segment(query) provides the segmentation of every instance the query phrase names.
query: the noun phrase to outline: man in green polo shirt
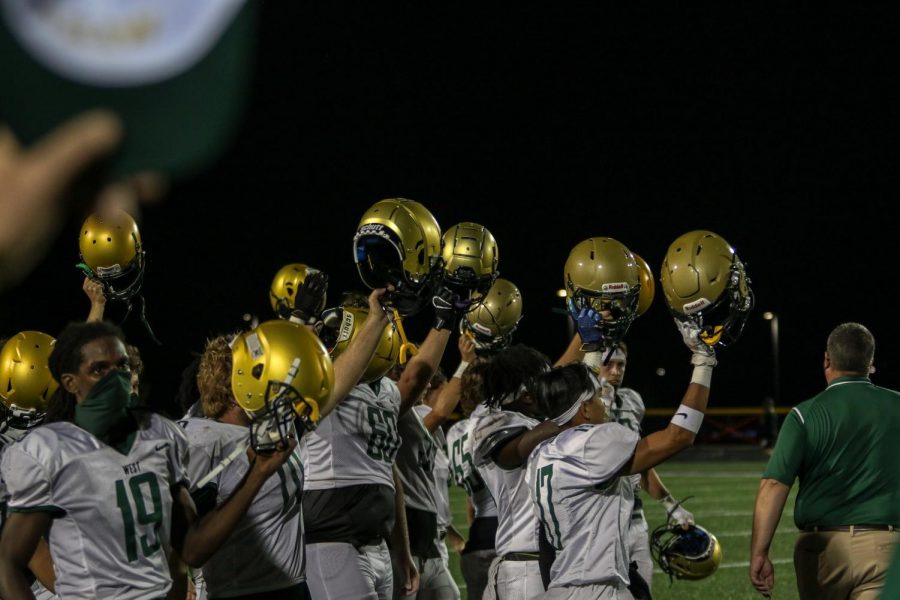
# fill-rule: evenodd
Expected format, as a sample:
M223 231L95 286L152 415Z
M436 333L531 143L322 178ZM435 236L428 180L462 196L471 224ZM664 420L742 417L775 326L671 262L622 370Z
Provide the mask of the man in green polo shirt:
M881 589L896 540L900 537L896 529L900 522L900 393L875 386L867 377L872 370L875 342L871 333L859 323L845 323L835 328L828 337L824 361L827 388L815 397L794 407L785 421L761 482L754 513L751 549L750 578L755 588L768 598L774 585L774 568L767 553L795 476L801 482L793 517L801 532L795 547L794 560L800 599L876 599Z

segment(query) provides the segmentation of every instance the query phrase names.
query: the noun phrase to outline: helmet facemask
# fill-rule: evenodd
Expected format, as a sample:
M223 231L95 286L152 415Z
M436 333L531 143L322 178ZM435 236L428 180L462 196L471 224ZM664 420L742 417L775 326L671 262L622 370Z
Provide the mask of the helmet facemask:
M42 424L45 417L45 413L36 409L23 408L13 405L8 407L0 402L0 434L10 429L25 431L32 429Z
M571 294L568 303L568 309L573 318L577 318L578 314L585 308L590 308L603 317L597 325L602 334L601 350L614 349L625 336L631 324L637 316L637 311L640 293L640 283L624 292L606 292L596 293L575 287L570 279L567 284Z
M316 429L319 412L318 405L314 400L303 398L291 384L299 371L301 359L295 358L284 382L269 381L265 395L265 409L247 413L251 421L250 427L251 445L257 453L270 453L287 446L290 438L298 438L298 426L301 434Z
M676 524L668 522L657 527L652 534L650 540L651 554L663 572L671 578L694 580L702 579L712 574L718 567L721 557L721 549L715 537L702 527L692 524L686 531Z
M693 321L701 330L699 337L708 346L728 347L737 341L742 333L750 313L754 307L755 299L743 265L736 255L729 271L729 279L726 289L714 303L708 306L701 306L691 312L689 308L684 315L675 313L678 318Z

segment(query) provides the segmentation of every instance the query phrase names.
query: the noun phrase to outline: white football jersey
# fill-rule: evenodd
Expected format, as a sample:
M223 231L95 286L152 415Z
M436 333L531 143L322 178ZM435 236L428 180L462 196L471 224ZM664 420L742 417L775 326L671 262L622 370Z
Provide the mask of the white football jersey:
M6 431L0 434L0 460L2 460L2 456L5 450L18 439L22 437L25 432L18 430L7 429ZM2 531L2 527L5 521L7 512L7 505L9 496L4 479L2 471L0 471L0 531ZM15 435L20 433L22 435Z
M211 597L223 597L251 594L290 587L303 581L304 565L302 503L304 473L298 450L293 454L277 473L267 480L224 544L203 566L203 576ZM207 418L190 418L180 422L189 440L188 474L191 481L200 481L238 446L246 447L249 437L248 427L221 423ZM217 487L216 505L228 499L242 481L250 467L246 452L242 453L210 482Z
M477 427L478 422L489 410L486 405L479 404L469 417L454 424L447 432L447 445L452 477L457 484L464 488L472 503L475 518L497 517L497 506L490 491L486 486L474 464L473 428Z
M618 423L639 434L641 430L641 426L645 413L645 407L642 398L639 393L630 388L618 388L610 409L610 421ZM635 474L630 477L636 496L641 491L641 474ZM640 507L634 510L640 511Z
M442 428L438 427L431 435L436 445L436 452L434 462L434 476L436 492L438 529L445 530L452 524L452 516L449 501L450 469L449 460L446 451L447 445L445 435ZM418 405L413 408L423 419L433 409L425 405Z
M396 458L396 463L400 479L403 485L405 504L409 507L437 515L437 493L434 471L437 446L431 434L427 431L420 413L415 410L409 410L398 419L398 429L402 443Z
M630 478L615 476L631 458L639 438L636 433L615 422L599 425L583 425L564 431L554 438L541 443L529 457L527 473L528 486L532 493L534 511L538 514L548 540L556 548L556 558L551 568L551 587L574 586L592 584L628 584L628 567L627 534L630 524L634 496Z
M188 482L186 470L187 442L181 429L171 421L151 413L138 431L128 455L122 454L72 423L61 422L44 425L34 430L3 453L2 468L10 496L9 511L45 510L55 516L49 535L49 545L54 564L57 592L61 598L86 599L104 598L135 599L164 597L171 586L167 556L170 540L172 505L171 486Z
M525 465L511 470L503 469L487 458L499 440L509 438L503 434L531 430L539 422L514 411L496 411L485 414L473 428L473 445L477 470L496 503L498 520L496 536L496 552L500 556L513 552L538 552L539 523L532 507L531 497L525 479Z
M303 436L300 441L302 463L307 467L306 490L314 490L335 488L364 484L381 484L394 488L392 466L401 444L397 426L401 400L399 391L393 381L385 377L371 384L359 384L353 388L348 396L325 418L320 421L316 430Z
M610 420L623 425L635 432L640 433L641 429L641 424L645 415L645 405L639 393L630 388L619 387L616 391L615 397L610 408Z

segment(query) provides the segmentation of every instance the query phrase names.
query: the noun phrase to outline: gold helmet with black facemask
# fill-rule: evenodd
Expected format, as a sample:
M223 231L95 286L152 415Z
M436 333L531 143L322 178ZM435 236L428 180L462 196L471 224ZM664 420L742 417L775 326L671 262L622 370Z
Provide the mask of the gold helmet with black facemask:
M637 254L633 255L638 264L640 271L640 282L641 286L637 311L637 316L643 315L649 308L655 296L655 282L652 271L646 261Z
M319 338L305 326L284 320L272 320L260 324L255 328L236 337L231 346L233 362L231 384L235 400L251 419L251 442L256 451L270 451L287 442L288 436L295 432L295 422L305 431L315 429L319 419L319 406L329 398L334 385L334 372L331 358Z
M754 298L744 266L731 245L718 234L705 230L695 230L679 236L669 247L661 267L660 284L670 311L677 319L693 321L701 330L700 339L709 346L717 345L725 347L735 342L741 334L754 304Z
M140 292L143 281L145 266L145 254L139 229L134 219L127 212L116 210L103 215L96 213L89 215L80 228L79 245L81 261L80 268L92 279L101 283L106 297L111 300L128 300Z
M441 230L435 218L422 204L409 199L395 198L378 201L366 211L360 221L353 241L355 262L363 283L370 288L393 287L388 299L403 317L417 313L432 300L432 293L441 276Z
M322 316L323 327L319 333L320 337L334 360L344 352L362 328L368 316L368 309L354 306L342 306L325 311ZM394 322L389 321L385 327L375 352L361 379L362 382L368 383L380 380L399 360L402 341Z
M596 328L599 332L596 340L586 341L583 350L611 349L625 336L632 322L638 315L641 285L641 270L632 252L621 242L609 237L594 237L581 242L572 249L565 264L564 282L569 312L576 320L588 310L597 314Z
M462 334L470 336L475 341L476 351L480 354L500 351L511 343L512 335L521 320L523 312L522 294L514 283L498 277L481 302L460 320L460 330Z
M303 263L291 263L284 266L277 271L270 286L269 297L271 306L278 317L284 319L289 319L297 307L296 303L300 290L307 278L321 272ZM313 311L317 317L324 309L326 302L326 294L322 293L318 304Z

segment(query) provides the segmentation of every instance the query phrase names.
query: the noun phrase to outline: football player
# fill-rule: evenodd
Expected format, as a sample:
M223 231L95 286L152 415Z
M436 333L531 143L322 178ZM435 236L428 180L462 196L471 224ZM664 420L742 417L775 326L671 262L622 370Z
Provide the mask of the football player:
M536 598L544 592L539 566L539 525L531 505L531 498L524 481L525 462L532 449L541 441L556 434L559 428L550 421L541 422L544 417L535 405L526 385L533 378L550 367L547 357L533 349L519 345L501 351L484 366L482 386L487 412L473 425L473 441L475 466L497 505L498 523L495 542L497 556L492 563L484 597L504 600Z
M49 358L50 372L60 385L48 408L47 423L4 451L2 468L10 497L9 514L0 543L0 595L11 600L33 597L22 573L41 538L48 536L56 577L56 590L62 598L163 597L172 585L167 556L173 549L191 567L205 563L229 535L269 476L290 457L293 443L283 444L267 455L253 453L252 468L230 498L200 519L187 489L186 461L187 441L178 425L135 404L131 391L129 361L119 329L107 323L72 323L62 331Z
M574 363L540 375L532 386L534 400L552 417L551 421L562 429L561 433L539 445L529 456L527 478L535 508L547 538L557 553L550 572L550 582L545 598L587 599L628 598L629 573L628 530L634 503L634 484L627 476L642 473L691 445L700 426L707 403L712 370L716 363L714 350L699 339L700 329L693 324L676 321L692 354L691 362L694 366L691 382L669 426L640 440L636 432L609 420L607 409L614 393L612 385L603 385L584 364Z
M633 476L635 502L628 533L628 548L630 559L636 565L637 571L649 590L652 586L653 561L650 550L650 534L638 492L641 487L652 497L664 506L669 521L685 529L694 524L693 514L686 510L671 496L655 469L651 469L646 472ZM627 364L627 345L620 341L607 361L600 368L600 377L613 387L613 392L609 398L611 402L607 409L609 422L618 423L639 434L645 411L643 400L639 393L630 388L621 387Z
M473 433L479 422L490 410L482 401L480 389L482 374L488 359L475 357L463 372L455 375L460 377L460 408L465 418L454 424L447 432L447 445L453 478L466 492L467 517L469 526L469 537L461 553L460 566L470 598L481 598L487 584L489 567L496 556L495 541L498 521L496 503L474 465Z
M0 458L8 446L21 439L30 431L42 423L45 417L48 402L58 386L50 373L48 359L55 342L51 336L37 331L24 331L0 342ZM52 562L46 541L42 539L28 567L39 579L32 584L32 590L38 600L46 600L56 597L45 589L41 582L52 588L55 580L52 570ZM0 472L0 535L7 512L8 492Z
M394 463L400 444L397 421L423 393L444 352L450 334L449 330L431 329L422 345L406 365L397 384L385 377L400 355L400 336L394 324L385 322L382 307L366 307L351 296L340 307L324 313L321 335L337 361L364 325L373 317L383 323L381 340L362 377L336 409L334 415L301 440L301 455L308 470L303 503L308 558L307 579L313 598L386 599L392 598L394 585L387 539L394 539L393 548L403 566L406 581L396 583L406 595L418 588L418 577L401 524L406 511L398 511L400 497L395 484Z

